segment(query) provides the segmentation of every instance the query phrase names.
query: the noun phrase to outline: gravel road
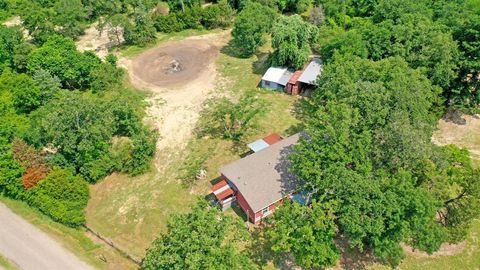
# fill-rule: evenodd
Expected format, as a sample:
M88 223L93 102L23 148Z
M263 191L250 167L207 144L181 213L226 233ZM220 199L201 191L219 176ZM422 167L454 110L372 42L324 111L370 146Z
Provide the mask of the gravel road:
M63 248L60 244L56 242L47 235L14 213L7 207L0 202L0 254L12 261L22 269L27 270L63 270L67 269L72 270L94 269Z

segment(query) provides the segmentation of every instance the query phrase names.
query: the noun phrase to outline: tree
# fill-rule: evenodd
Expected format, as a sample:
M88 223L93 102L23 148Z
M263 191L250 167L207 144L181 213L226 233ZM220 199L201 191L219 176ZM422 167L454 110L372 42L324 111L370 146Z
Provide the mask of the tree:
M25 74L20 74L14 73L9 70L5 70L0 76L0 92L9 91L12 95L13 103L18 113L28 113L32 111L38 107L41 103L40 89L38 87L34 82L31 77Z
M124 28L124 37L127 44L133 44L143 46L149 43L152 43L156 38L156 30L154 26L153 22L151 18L147 12L140 7L134 15L134 24L126 24Z
M3 25L0 25L0 73L6 67L12 67L13 65L14 51L16 46L23 43L23 37L21 32L18 27L7 27Z
M85 7L83 5L81 0L57 0L55 2L54 9L56 14L53 19L56 25L61 26L60 32L65 36L69 37L74 38L78 36L83 33L84 22L87 18Z
M74 176L67 170L55 168L48 175L45 179L41 181L34 187L28 190L28 202L33 206L56 221L71 227L77 227L85 223L84 209L86 208L89 197L89 188L87 182L78 176Z
M33 51L28 58L27 68L29 73L33 74L39 70L42 69L49 72L53 76L57 77L61 82L63 87L69 89L84 89L89 87L92 82L91 74L93 70L100 66L102 61L91 52L87 52L81 53L76 50L75 44L72 39L62 37L54 34L53 36L49 37L43 46Z
M14 159L10 146L5 138L0 137L0 194L9 197L16 199L22 199L25 193L25 189L22 184L21 177L25 170L20 164L19 162Z
M108 104L93 96L76 92L66 92L50 102L35 112L32 116L32 125L33 129L30 134L30 141L39 146L44 146L50 143L57 151L57 155L60 155L69 165L74 167L77 173L81 174L89 181L95 181L106 174L108 171L97 172L93 166L95 162L101 158L107 152L110 140L115 131L114 118Z
M226 98L218 98L210 99L201 113L201 118L198 129L199 134L209 134L215 136L221 136L226 139L237 141L241 140L244 134L255 125L256 118L264 112L266 103L250 93L248 93L235 103Z
M288 201L275 212L273 226L268 230L267 234L272 244L272 250L276 252L291 252L295 259L297 264L307 269L314 268L323 268L335 265L339 257L339 251L333 242L333 238L336 234L335 217L333 211L326 206L315 202L309 207L301 205L295 202Z
M177 11L182 10L180 11L185 11L186 8L190 8L201 5L201 1L199 0L167 0L167 4L168 3L171 10L172 11Z
M310 14L308 19L310 23L318 27L320 27L325 21L325 16L324 11L322 6L321 5L319 6L315 6L312 10Z
M475 105L480 104L480 92L478 91L480 83L480 14L468 16L466 22L456 29L453 35L459 46L459 50L461 51L458 76L455 87L451 94L451 98L456 104Z
M227 0L221 0L218 4L214 4L206 7L202 13L202 25L208 29L219 28L226 28L231 26L235 14L234 11L226 1Z
M306 63L311 52L310 46L316 39L318 32L316 27L305 21L298 15L294 15L289 17L283 16L274 24L272 31L272 46L275 50L272 56L272 61L274 65L285 66L296 68L302 68L305 63Z
M339 229L347 238L350 246L360 250L371 249L374 255L392 265L397 265L403 256L400 241L430 253L438 249L441 243L447 239L445 229L436 219L437 212L441 207L441 201L417 183L418 165L431 157L431 137L435 120L433 109L438 99L439 91L420 71L411 69L401 58L389 58L376 62L356 57L334 56L335 61L326 65L312 100L305 108L306 116L306 138L302 140L291 157L294 170L300 179L304 179L304 188L312 192L319 203L339 202L334 209Z
M40 90L40 100L42 104L46 104L56 96L61 90L61 82L59 78L51 75L48 71L41 69L35 71L32 77L35 83Z
M241 240L243 234L241 230L241 225L235 224L232 219L224 215L217 209L212 207L204 200L200 200L190 213L181 215L174 215L169 221L167 225L167 232L156 239L148 250L146 255L142 263L142 269L249 269L253 269L252 263L247 256L237 250L237 246Z
M259 47L265 43L265 34L269 32L276 15L275 11L270 8L257 3L250 2L246 6L238 15L235 20L234 27L232 31L233 40L232 41L233 45L239 49L241 55L246 57L251 55L256 52Z
M9 91L1 91L0 94L0 140L4 139L9 141L15 136L22 136L28 131L29 127L29 123L28 119L25 115L21 114L17 114L17 111L14 105L13 96Z
M108 37L111 43L115 45L121 45L124 39L124 30L126 26L130 24L128 17L124 14L116 14L106 18L105 20L101 20L98 27L100 32L107 31Z
M460 149L453 145L439 147L435 147L431 161L424 163L421 170L421 185L443 203L442 208L438 211L441 223L447 228L450 242L458 242L465 238L467 231L471 224L472 220L479 217L480 197L480 171L472 166L472 162L468 151L464 149Z

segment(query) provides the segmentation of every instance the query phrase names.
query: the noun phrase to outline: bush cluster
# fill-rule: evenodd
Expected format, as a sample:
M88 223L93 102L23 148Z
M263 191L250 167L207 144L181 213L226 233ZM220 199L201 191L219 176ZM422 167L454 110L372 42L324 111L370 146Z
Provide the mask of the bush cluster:
M177 32L188 29L200 29L204 28L208 29L221 28L228 28L233 22L234 11L227 2L223 1L219 3L210 5L204 8L197 6L189 7L184 10L171 13L167 15L154 15L154 25L157 31L166 33Z

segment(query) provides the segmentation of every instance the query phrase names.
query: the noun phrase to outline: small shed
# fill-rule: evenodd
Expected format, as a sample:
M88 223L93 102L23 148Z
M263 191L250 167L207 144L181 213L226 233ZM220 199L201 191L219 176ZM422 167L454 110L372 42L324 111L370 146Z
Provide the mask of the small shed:
M293 75L293 72L284 67L270 67L267 71L262 78L261 85L264 89L265 88L276 90L284 90L288 82Z

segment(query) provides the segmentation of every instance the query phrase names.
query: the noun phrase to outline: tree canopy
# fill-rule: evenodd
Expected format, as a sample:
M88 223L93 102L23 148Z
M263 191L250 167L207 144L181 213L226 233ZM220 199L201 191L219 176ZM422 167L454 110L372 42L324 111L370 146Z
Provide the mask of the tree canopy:
M265 37L266 33L269 33L273 24L276 15L274 10L258 3L248 3L236 17L233 30L232 29L233 44L241 50L241 55L245 56L249 56L255 53L259 47L263 45L266 41Z
M272 61L274 65L285 66L296 68L302 68L307 61L311 53L311 49L310 45L316 41L317 35L317 28L313 25L305 21L298 15L291 16L283 16L273 25L272 32L272 46L274 50L272 57Z
M314 194L314 198L323 203L338 202L334 208L340 232L346 236L350 245L361 250L372 249L374 255L393 265L397 265L403 256L400 241L430 253L438 249L441 243L448 240L478 215L478 211L474 210L478 196L469 197L472 203L459 213L454 210L448 210L447 199L438 197L428 186L442 186L440 177L424 176L428 172L442 172L424 164L436 163L431 139L436 117L434 108L438 103L440 92L420 70L414 70L401 58L387 58L376 62L350 56L335 56L333 62L325 66L318 88L309 104L305 106L307 139L301 142L292 158L294 170L304 182L304 188ZM450 227L437 219L438 213L449 213L454 216L463 216L462 221ZM450 179L451 183L461 184L467 175L459 174ZM476 181L470 182L468 190L476 190ZM465 172L470 178L474 175L472 170L466 168ZM459 196L465 199L460 191L450 198ZM457 155L453 160L458 161L464 159Z
M235 224L232 219L224 215L217 209L212 207L205 200L200 200L192 209L190 213L181 215L174 215L169 221L167 227L167 232L155 240L149 249L142 263L142 269L254 269L251 261L245 254L239 251L237 246L241 240L242 235L234 228L242 224Z

